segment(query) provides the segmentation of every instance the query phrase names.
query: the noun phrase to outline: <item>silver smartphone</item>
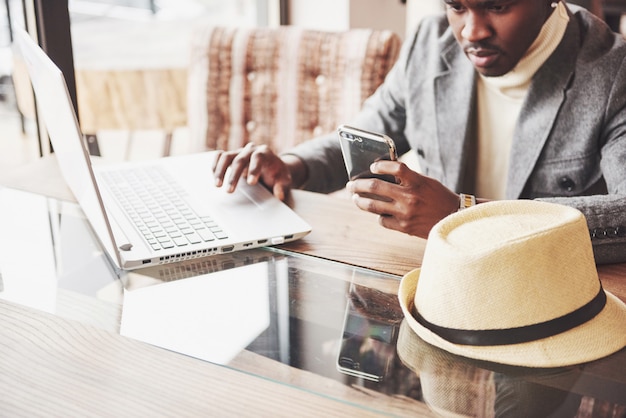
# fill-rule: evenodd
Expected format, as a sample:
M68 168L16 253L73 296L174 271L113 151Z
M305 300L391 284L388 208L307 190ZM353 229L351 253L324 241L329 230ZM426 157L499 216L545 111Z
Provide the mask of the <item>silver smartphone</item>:
M378 175L373 174L370 170L370 165L374 162L380 160L397 160L397 151L393 140L386 135L367 131L344 125L338 127L338 134L342 152L349 178L352 180L360 178L379 178L394 183L396 179L392 176Z

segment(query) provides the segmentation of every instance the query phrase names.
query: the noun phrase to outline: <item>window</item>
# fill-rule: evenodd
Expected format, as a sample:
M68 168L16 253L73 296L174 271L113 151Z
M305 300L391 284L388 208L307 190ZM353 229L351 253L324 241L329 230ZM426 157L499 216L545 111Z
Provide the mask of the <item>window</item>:
M132 86L144 82L153 83L149 91L167 88L167 82L173 81L179 96L173 102L184 100L184 84L182 77L172 79L171 74L181 74L186 64L189 35L196 23L205 22L229 25L265 26L279 23L279 0L6 0L7 22L16 27L26 27L39 33L40 43L66 75L69 89L77 106L82 129L84 124L92 138L124 128L124 124L108 122L129 118L150 123L144 124L149 128L156 126L154 122L161 116L140 111L150 107L152 98L144 95L139 98L132 96ZM129 103L133 100L142 101L133 115L129 107L107 113L100 107L93 108L93 102L101 105L109 100L125 100L125 95ZM145 76L133 84L132 77L121 77L126 72L144 72ZM99 141L90 142L92 153L99 154ZM10 50L10 41L0 45L0 54ZM106 93L116 88L123 96L107 97ZM97 84L98 74L102 77L109 76L105 84ZM15 105L8 110L19 113L23 122L24 116ZM47 141L42 141L44 145L39 154L47 154ZM25 132L33 122L27 116ZM126 139L132 134L128 129L123 134ZM163 70L159 81L158 69ZM3 84L3 91L10 87ZM129 146L122 146L128 152ZM5 78L10 80L10 73Z

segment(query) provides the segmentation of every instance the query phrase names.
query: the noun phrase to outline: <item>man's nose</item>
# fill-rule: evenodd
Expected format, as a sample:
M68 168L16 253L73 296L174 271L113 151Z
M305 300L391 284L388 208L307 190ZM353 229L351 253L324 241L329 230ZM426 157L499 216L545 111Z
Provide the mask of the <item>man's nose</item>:
M460 35L468 42L477 42L491 37L493 32L489 23L489 19L478 12L469 12L465 15L463 28Z

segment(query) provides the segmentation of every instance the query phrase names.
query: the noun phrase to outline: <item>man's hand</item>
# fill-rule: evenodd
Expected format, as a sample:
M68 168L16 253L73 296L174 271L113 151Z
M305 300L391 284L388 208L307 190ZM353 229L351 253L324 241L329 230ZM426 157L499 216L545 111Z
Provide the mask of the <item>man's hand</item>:
M372 164L371 169L374 174L390 174L396 178L396 184L377 179L359 179L351 181L347 184L347 188L353 195L353 200L359 208L380 215L380 222L382 226L426 239L430 230L437 222L458 209L459 201L459 196L434 179L419 174L409 169L404 163L393 161L379 161ZM375 195L375 198L363 197L367 195Z
M295 156L286 156L283 160L265 145L256 145L249 143L243 148L233 151L221 151L215 160L213 168L217 187L226 187L228 192L233 193L240 178L245 177L248 184L256 184L260 181L263 185L272 191L275 196L281 200L285 199L294 184L292 172L296 174L296 179L301 179L306 170L303 163Z

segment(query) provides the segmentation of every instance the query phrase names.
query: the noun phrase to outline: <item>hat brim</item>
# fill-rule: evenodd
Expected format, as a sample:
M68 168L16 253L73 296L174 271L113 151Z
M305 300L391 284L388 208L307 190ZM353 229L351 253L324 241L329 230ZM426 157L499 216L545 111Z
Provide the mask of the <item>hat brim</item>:
M493 346L476 346L455 344L448 341L421 325L412 315L413 304L421 269L414 269L402 278L398 294L401 307L407 323L416 334L425 341L448 352L473 359L516 366L548 368L560 367L584 363L608 356L626 347L626 305L611 293L605 291L607 298L606 304L602 311L591 320L577 327L551 337L518 344Z

